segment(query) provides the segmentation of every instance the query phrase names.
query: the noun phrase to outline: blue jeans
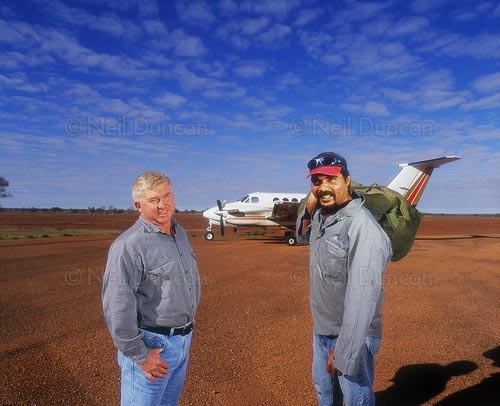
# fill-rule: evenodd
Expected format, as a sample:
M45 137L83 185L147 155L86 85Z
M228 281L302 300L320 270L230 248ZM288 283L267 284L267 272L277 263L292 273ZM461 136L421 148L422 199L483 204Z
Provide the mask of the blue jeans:
M313 335L313 363L312 368L313 382L316 390L318 402L320 406L341 406L344 398L346 406L375 405L375 398L372 386L374 378L375 362L374 354L378 353L380 346L381 338L371 337L366 337L365 344L365 348L362 357L360 372L354 376L343 375L338 377L334 377L330 374L326 372L326 368L329 354L335 347L337 338L332 338L328 336L320 335L314 332Z
M152 348L164 348L160 354L161 358L169 365L168 372L165 378L156 378L156 383L151 382L137 365L119 351L118 354L118 362L121 368L121 406L148 406L159 405L157 406L177 405L179 401L183 388L188 362L192 333L185 336L178 335L166 336L146 331L141 329L140 331L144 333L144 341L147 347Z

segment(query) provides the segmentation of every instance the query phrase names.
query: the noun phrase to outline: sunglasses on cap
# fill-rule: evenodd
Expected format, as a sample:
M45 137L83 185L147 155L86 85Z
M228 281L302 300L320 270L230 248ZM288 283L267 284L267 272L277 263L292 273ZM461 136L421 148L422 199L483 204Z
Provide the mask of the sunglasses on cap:
M322 156L324 157L314 158L308 162L307 167L311 170L324 166L339 166L343 168L345 168L345 162L335 157L329 156Z

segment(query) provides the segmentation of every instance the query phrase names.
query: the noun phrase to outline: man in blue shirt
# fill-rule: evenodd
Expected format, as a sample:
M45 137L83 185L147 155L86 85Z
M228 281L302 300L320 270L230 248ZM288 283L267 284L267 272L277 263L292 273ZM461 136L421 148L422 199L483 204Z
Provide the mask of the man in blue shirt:
M185 231L174 218L175 210L174 194L168 177L158 172L145 172L136 179L132 189L134 204L140 215L136 223L117 238L110 248L103 280L102 298L104 314L108 329L118 352L118 361L121 368L121 405L139 406L144 405L177 405L181 395L186 373L195 315L200 297L200 282L196 258Z
M308 162L311 190L304 208L297 218L297 242L310 244L310 304L313 321L313 381L320 406L342 405L343 397L347 406L374 405L375 399L372 387L374 376L375 355L379 349L381 337L381 309L383 297L382 276L392 255L391 243L388 237L365 206L361 197L351 193L349 189L351 181L346 160L338 154L325 151Z

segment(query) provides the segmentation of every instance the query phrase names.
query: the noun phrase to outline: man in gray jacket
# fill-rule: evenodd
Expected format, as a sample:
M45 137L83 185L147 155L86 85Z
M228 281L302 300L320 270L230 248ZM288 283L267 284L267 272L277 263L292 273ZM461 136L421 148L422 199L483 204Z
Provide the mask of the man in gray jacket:
M392 253L390 240L367 208L363 204L363 199L349 191L351 180L345 159L340 155L330 152L323 152L308 162L311 190L304 208L297 218L297 242L310 244L310 304L313 321L313 381L320 406L341 405L344 398L346 405L375 405L375 399L372 387L374 378L375 356L379 349L381 338L381 309L383 298L382 277Z
M104 275L102 297L104 314L108 329L118 352L118 361L121 368L121 406L177 405L183 388L189 355L194 319L200 296L200 282L196 258L185 231L174 218L175 208L174 195L169 177L157 172L145 172L138 177L133 186L132 193L135 206L140 214L138 221L117 238L110 249Z

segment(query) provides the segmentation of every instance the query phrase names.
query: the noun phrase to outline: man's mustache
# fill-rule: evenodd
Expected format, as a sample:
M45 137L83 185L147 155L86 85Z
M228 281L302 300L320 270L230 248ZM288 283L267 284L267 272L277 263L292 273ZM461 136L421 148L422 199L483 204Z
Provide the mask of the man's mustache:
M333 196L333 193L330 191L321 191L317 193L316 197L319 198L326 196Z

